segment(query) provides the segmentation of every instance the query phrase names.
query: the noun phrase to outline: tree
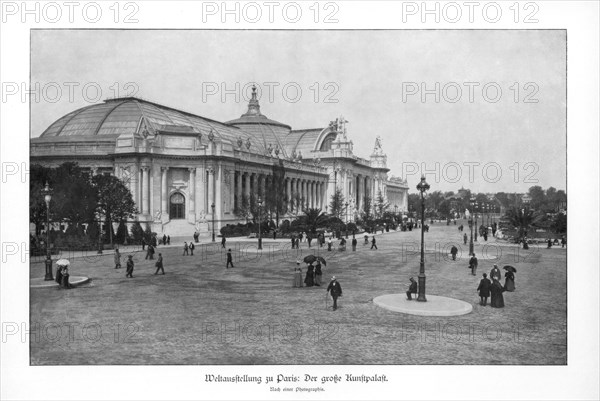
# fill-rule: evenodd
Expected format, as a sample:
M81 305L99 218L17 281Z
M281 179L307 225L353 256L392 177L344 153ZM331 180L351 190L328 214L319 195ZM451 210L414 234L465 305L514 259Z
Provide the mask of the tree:
M112 224L115 220L119 222L124 220L131 219L137 213L137 209L131 193L122 181L116 177L105 175L95 175L92 180L97 192L97 197L98 201L96 211L112 228ZM108 230L109 240L112 246L113 240L112 229Z
M339 218L343 215L344 210L345 206L344 205L345 199L341 189L340 188L336 188L334 193L331 197L331 201L329 206L330 208L330 215Z
M128 230L126 224L124 220L121 220L117 229L116 238L116 242L120 244L127 244L129 241L129 235Z
M88 173L80 168L76 163L67 162L56 168L48 168L37 165L33 165L30 172L30 221L36 224L36 229L39 233L39 224L45 222L46 216L46 205L41 192L47 182L53 191L50 209L52 221L65 221L77 227L84 223L89 223L94 219L95 209L97 201L97 193L90 182Z
M513 227L517 229L517 236L520 241L525 237L526 237L531 226L533 226L537 223L541 222L545 218L545 214L538 214L534 213L534 210L528 207L524 208L515 207L510 209L509 209L506 216L509 222Z
M268 181L265 189L264 210L269 214L269 218L275 220L277 228L279 225L280 216L285 215L288 210L288 199L285 195L285 168L283 164L283 160L279 160L278 164L273 165L272 170L272 179Z
M383 195L381 190L379 190L375 202L375 218L378 219L382 219L385 211L386 211L389 206L389 204Z
M301 216L301 223L305 226L306 230L312 233L316 233L317 229L326 225L328 218L327 214L323 212L320 208L308 208L303 210L304 216Z
M133 240L135 244L139 244L141 243L143 238L144 238L144 231L139 221L136 220L133 224L131 230L131 235Z
M552 222L551 229L556 233L563 234L561 233L566 233L567 229L567 218L566 214L562 213L557 213L554 217Z
M372 202L371 198L367 195L365 195L363 199L363 209L360 214L360 218L362 223L365 227L369 227L372 225L373 221L372 206Z
M532 186L531 188L530 186L528 193L531 198L530 204L531 208L535 209L539 209L546 201L546 196L544 190L540 187L542 186Z

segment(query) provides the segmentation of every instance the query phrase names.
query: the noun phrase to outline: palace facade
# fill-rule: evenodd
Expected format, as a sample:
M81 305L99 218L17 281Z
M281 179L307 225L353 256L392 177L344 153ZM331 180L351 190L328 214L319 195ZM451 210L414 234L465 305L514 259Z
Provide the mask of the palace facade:
M387 159L378 136L369 159L354 155L352 141L348 139L345 120L341 116L323 128L293 130L289 125L269 119L262 114L254 88L247 112L237 119L226 122L220 122L134 97L112 99L76 110L62 117L52 124L37 138L31 138L31 163L54 167L71 160L95 174L112 174L123 180L130 189L139 211L138 220L151 225L153 232L189 236L195 231L206 234L212 231L213 216L216 230L229 223L245 222L233 213L243 196L262 196L271 179L284 180L281 186L288 204L286 218L296 216L302 207L316 207L326 211L336 187L342 190L346 202L345 221L354 221L362 209L365 195L375 199L380 192L389 203L391 211L404 212L408 209L408 187L405 180L388 175ZM273 173L285 170L284 176Z

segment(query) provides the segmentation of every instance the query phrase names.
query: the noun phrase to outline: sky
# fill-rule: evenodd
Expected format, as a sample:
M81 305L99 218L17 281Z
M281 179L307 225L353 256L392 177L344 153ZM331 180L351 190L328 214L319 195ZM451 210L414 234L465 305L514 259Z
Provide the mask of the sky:
M531 185L566 189L566 32L562 30L351 30L329 31L219 30L31 30L31 86L39 95L31 98L31 137L37 137L52 123L69 112L117 96L133 95L158 103L220 121L235 119L245 112L252 82L259 86L261 113L296 129L324 127L341 114L348 121L347 132L354 145L354 154L367 158L372 153L376 137L380 135L391 175L406 177L412 193L423 171L432 190L455 191L462 187L478 192L526 192Z

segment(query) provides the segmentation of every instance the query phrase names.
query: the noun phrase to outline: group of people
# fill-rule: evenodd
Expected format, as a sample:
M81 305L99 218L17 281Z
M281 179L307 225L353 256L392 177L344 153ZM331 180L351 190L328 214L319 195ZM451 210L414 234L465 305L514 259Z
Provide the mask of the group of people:
M487 306L487 301L491 294L490 306L496 308L501 308L505 306L504 301L503 292L507 291L512 293L515 289L514 272L509 269L505 274L505 282L504 287L500 282L502 275L497 265L495 265L490 272L490 276L491 280L487 278L487 274L483 272L483 277L479 284L476 291L479 292L481 306Z
M186 242L184 242L183 251L183 255L181 256L189 255L187 256L192 256L194 255L193 251L194 253L195 246L193 242L190 242L189 244Z
M552 239L549 238L547 241L547 248L551 248L554 245L558 246L559 245L559 241L556 237L552 242ZM560 240L561 248L564 248L566 244L566 239L563 235Z
M135 264L133 260L133 255L128 255L126 265L126 278L133 278L133 273ZM165 273L163 263L163 258L162 253L159 253L157 259L155 263L156 270L154 274L157 275L160 270L164 276ZM114 257L115 269L121 269L121 254L119 249L115 249Z
M321 286L322 278L322 267L321 262L317 260L314 266L312 262L308 264L306 274L303 281L302 278L302 270L300 266L300 261L297 261L297 265L294 270L293 287L298 288L303 287L303 283L307 287L317 286Z

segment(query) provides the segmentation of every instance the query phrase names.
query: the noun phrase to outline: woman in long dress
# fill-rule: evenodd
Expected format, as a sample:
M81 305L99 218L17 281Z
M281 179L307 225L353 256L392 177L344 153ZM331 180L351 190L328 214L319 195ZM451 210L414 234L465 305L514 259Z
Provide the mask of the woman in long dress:
M318 260L315 267L314 280L314 285L319 286L321 285L322 275L322 269L321 265L319 261Z
M309 264L306 274L304 282L305 283L307 287L312 287L314 284L314 268L312 264Z
M504 307L504 301L502 293L503 293L504 289L501 284L497 279L494 279L490 289L491 293L491 304L490 302L491 307L496 308L500 308Z
M297 263L297 265L294 270L294 274L293 285L294 288L300 288L303 286L302 281L302 271L299 263Z
M511 271L507 271L505 274L505 279L504 290L506 291L513 292L515 289L514 273Z

